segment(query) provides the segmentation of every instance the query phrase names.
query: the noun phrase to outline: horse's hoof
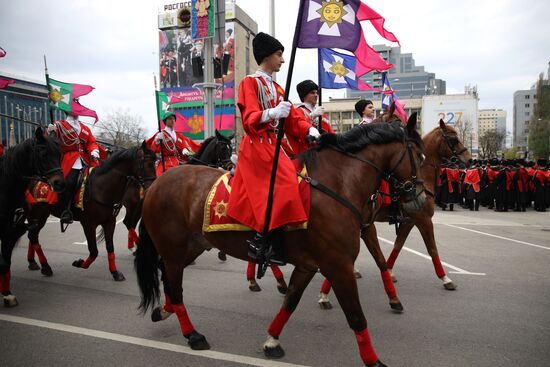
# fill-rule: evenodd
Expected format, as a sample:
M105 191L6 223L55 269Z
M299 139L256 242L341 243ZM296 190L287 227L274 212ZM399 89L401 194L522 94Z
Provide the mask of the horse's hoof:
M53 276L53 272L50 266L46 263L47 264L43 264L41 270L41 274L47 277L49 277Z
M398 301L397 303L389 303L391 308L394 312L399 313L403 312L404 309L402 303Z
M284 279L282 279L277 281L277 286L278 292L284 295L287 293L288 287Z
M333 307L330 301L322 301L324 302L319 302L319 305L321 309L328 310L333 308Z
M457 286L451 281L452 282L444 283L443 285L446 290L456 290Z
M188 345L194 350L207 350L211 348L204 335L201 334L195 331L192 332L192 333L187 336L185 336L188 340Z
M4 307L8 308L12 308L17 306L18 304L17 298L14 295L10 294L11 295L4 296Z
M254 281L249 284L249 290L253 292L260 292L262 290L258 283Z
M118 271L114 271L110 273L112 274L114 280L117 281L124 281L126 279L122 273Z
M165 320L172 315L172 313L165 310L164 307L157 307L152 311L151 316L152 323L153 322L157 322Z
M30 260L28 265L28 269L32 271L40 270L40 267L35 260Z
M386 365L379 360L374 364L370 365L367 366L370 367L387 367L387 365Z
M354 275L356 279L358 279L362 278L362 274L360 272L356 271L354 271Z
M276 345L278 346L270 347L264 346L264 354L267 358L274 359L278 359L284 357L285 353L283 349L280 345Z
M79 260L75 260L72 264L72 266L79 268L82 268L82 266L84 262L84 260L82 259L77 259Z
M220 251L219 253L218 251L218 256L217 254L219 260L222 261L226 261L227 259L227 258L226 254Z

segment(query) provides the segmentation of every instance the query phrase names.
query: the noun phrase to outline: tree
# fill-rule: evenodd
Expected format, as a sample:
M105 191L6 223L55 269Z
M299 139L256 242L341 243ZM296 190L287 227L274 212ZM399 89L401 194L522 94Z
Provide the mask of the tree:
M550 135L550 87L548 84L548 80L543 80L543 75L541 72L537 84L536 95L537 101L534 107L534 112L532 116L529 128L529 133L528 140L529 150L535 159L548 157L550 153L550 147L549 143Z
M457 131L457 135L460 140L464 145L469 147L470 151L472 150L471 138L472 136L472 124L468 119L464 119L454 125L455 130Z
M519 149L521 148L517 147L513 147L509 149L507 149L504 153L504 158L508 160L518 158Z
M138 144L145 139L145 129L142 127L143 121L140 116L131 115L128 110L119 109L108 113L106 118L102 121L98 127L103 130L98 135L99 138L107 141L118 147L128 148Z
M489 130L479 137L480 157L487 159L496 157L498 151L501 150L505 137L505 133L501 131L493 130Z

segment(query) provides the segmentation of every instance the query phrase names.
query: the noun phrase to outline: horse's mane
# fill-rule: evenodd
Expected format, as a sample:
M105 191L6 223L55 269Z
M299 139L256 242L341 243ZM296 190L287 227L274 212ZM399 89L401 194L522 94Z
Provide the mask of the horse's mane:
M22 175L21 168L29 165L30 164L28 155L23 154L21 153L27 150L32 148L30 147L33 143L33 138L26 140L15 146L7 149L2 157L0 157L0 178L5 184L4 180L11 181L15 178Z
M215 136L211 136L204 140L195 156L199 159L200 159L202 155L211 141L215 139Z
M125 149L114 152L111 156L104 161L100 166L95 169L96 174L104 174L108 172L112 169L118 164L122 161L126 161L134 159L137 153L138 147L133 147L131 148Z
M369 145L384 144L404 141L407 135L403 126L397 123L370 123L372 124L359 125L344 133L340 134L326 134L321 136L317 149L311 149L300 155L300 162L307 164L315 162L318 152L329 147L333 147L346 152L355 153ZM417 138L421 141L419 134Z

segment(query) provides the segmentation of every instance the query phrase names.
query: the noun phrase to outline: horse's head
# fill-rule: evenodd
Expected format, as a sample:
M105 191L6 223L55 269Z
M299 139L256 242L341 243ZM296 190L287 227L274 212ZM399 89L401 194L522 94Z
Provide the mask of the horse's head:
M155 153L149 148L144 140L141 145L136 150L135 158L132 165L132 173L131 175L146 191L156 177L155 163L156 159Z
M219 167L229 170L232 168L231 156L232 150L231 140L233 139L233 135L226 137L216 130L215 134L216 135L205 140L197 153L190 162L192 164L201 164L210 166Z
M62 192L65 188L65 182L61 168L61 150L57 138L51 137L46 137L41 127L38 127L35 132L35 136L32 140L32 175L42 181L48 182L55 192Z
M471 158L471 154L470 153L460 140L456 131L454 128L448 125L440 118L438 129L437 127L438 134L436 134L438 154L441 159L445 158L455 163L460 163L465 165Z
M419 211L423 206L426 200L426 196L422 179L418 177L420 171L420 167L424 159L422 139L416 128L417 124L417 114L413 113L407 122L406 126L400 125L404 131L403 148L400 152L396 151L392 156L389 162L389 169L387 177L394 195L398 195L405 210L409 212Z

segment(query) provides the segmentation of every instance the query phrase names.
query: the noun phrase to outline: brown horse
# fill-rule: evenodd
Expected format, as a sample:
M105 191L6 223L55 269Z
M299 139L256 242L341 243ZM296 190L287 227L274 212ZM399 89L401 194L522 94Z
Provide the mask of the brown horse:
M362 238L380 270L385 290L389 299L390 307L394 310L402 312L403 308L391 280L396 281L391 272L397 256L402 248L409 233L414 226L418 227L434 266L436 274L443 282L444 288L448 290L456 290L456 285L446 274L441 264L436 244L432 219L434 212L434 197L436 181L441 163L444 158L465 163L471 158L470 154L458 137L457 133L454 128L446 124L441 120L438 126L423 137L425 159L422 163L419 177L424 180L424 186L429 195L424 205L420 211L409 211L403 208L404 214L408 217L407 221L399 226L393 250L387 261L381 251L375 226L372 226L362 233ZM328 295L330 284L325 280L318 303L323 310L332 308ZM382 206L376 216L376 222L389 222L390 216L389 206ZM389 111L379 118L378 122L393 120L397 118L393 113L393 109Z
M296 308L306 287L318 270L333 283L336 294L351 328L355 333L362 359L366 366L384 366L378 359L370 341L365 317L360 304L353 266L359 251L359 233L373 221L372 198L383 177L395 183L405 200L415 200L420 207L426 195L417 193L423 186L413 178L420 166L421 140L413 124L409 123L407 131L399 124L374 124L357 127L341 135L323 135L318 150L311 150L301 157L309 170L306 181L320 190L312 190L310 216L307 229L285 232L284 241L289 263L295 265L282 308L270 325L268 339L264 345L264 353L269 357L282 357L284 352L278 340L284 326ZM140 244L136 254L135 265L142 297L140 307L144 312L158 301L159 291L158 269L162 270L167 302L165 310L176 313L183 333L192 349L208 349L209 345L205 337L196 331L189 318L182 297L182 278L185 267L204 251L204 246L213 246L236 258L248 260L246 240L252 237L253 232L220 232L202 233L205 201L210 189L222 173L207 167L181 166L168 171L154 182L145 197L140 228ZM163 260L162 267L158 261L159 254ZM415 137L413 142L407 133Z
M143 141L141 146L118 151L113 154L98 167L92 170L87 178L84 199L84 209L73 209L75 220L80 221L86 237L89 253L87 260L80 259L73 262L74 267L86 269L91 265L98 255L96 232L98 226L103 227L100 237L105 239L110 272L115 281L125 281L124 275L116 268L113 238L116 222L116 217L121 206L121 202L130 185L136 184L147 189L155 178L155 155ZM59 217L63 209L58 203L51 205L46 202L38 202L28 207L27 218L30 224L28 236L32 249L38 253L43 275L49 276L53 273L42 250L39 240L39 234L50 214Z

